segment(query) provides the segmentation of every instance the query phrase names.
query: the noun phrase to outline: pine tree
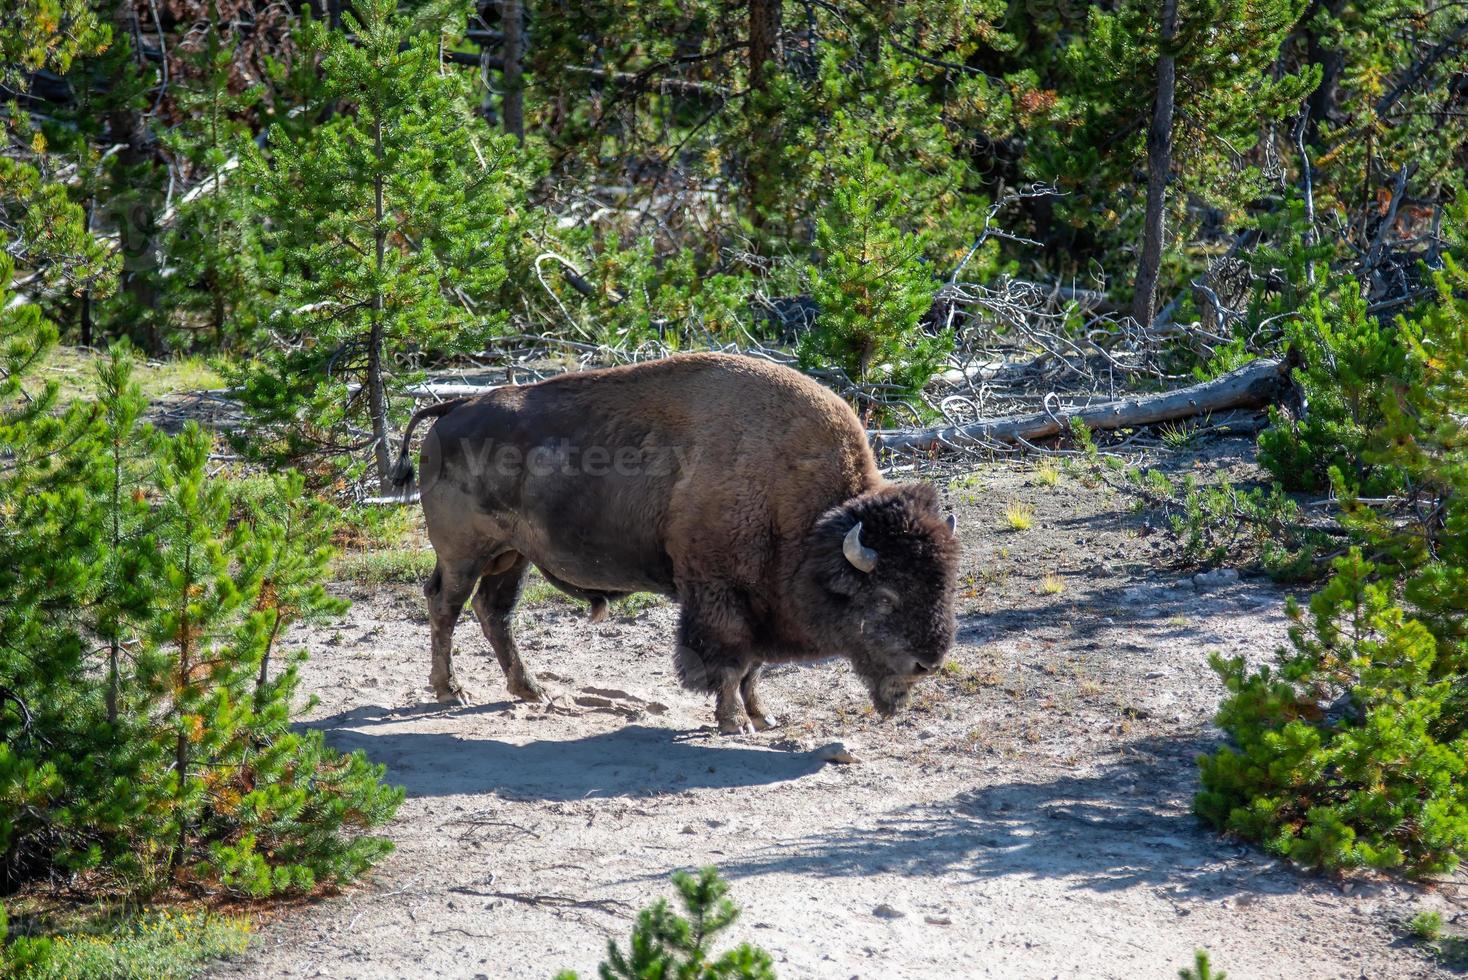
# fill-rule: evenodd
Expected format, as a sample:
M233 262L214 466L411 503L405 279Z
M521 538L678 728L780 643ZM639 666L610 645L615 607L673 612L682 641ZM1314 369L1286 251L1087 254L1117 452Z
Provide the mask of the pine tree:
M0 10L0 86L25 91L28 74L46 68L65 75L75 58L104 49L111 41L110 26L99 19L93 5L85 0L9 0Z
M132 363L123 346L112 350L107 361L98 366L97 384L101 451L94 458L98 466L91 486L99 496L104 523L94 591L87 616L89 627L107 647L106 711L109 723L118 724L125 645L149 614L158 582L158 552L152 535L154 523L143 482L149 474L155 441L151 427L140 422L146 402L139 387L131 381Z
M1177 0L1171 41L1167 41L1157 2L1128 0L1113 7L1090 4L1084 28L1070 36L1054 64L1054 88L1027 130L1032 142L1024 170L1036 179L1057 181L1067 194L1059 206L1073 222L1092 226L1106 247L1129 247L1140 240L1143 196L1137 175L1149 157L1145 145L1158 87L1159 65L1171 55L1176 80L1170 154L1167 164L1167 212L1174 227L1188 230L1207 207L1226 228L1247 220L1245 206L1261 197L1269 186L1262 169L1247 155L1269 137L1270 126L1297 108L1319 78L1309 66L1294 74L1276 72L1280 48L1305 9L1303 0Z
M1408 369L1391 379L1378 404L1383 420L1360 452L1365 462L1399 475L1405 505L1396 513L1379 513L1354 501L1362 472L1332 469L1332 482L1344 500L1346 528L1372 553L1369 561L1359 546L1335 561L1333 578L1310 601L1311 619L1300 616L1274 666L1251 670L1241 658L1212 660L1230 690L1216 719L1234 743L1200 759L1204 788L1195 803L1203 817L1303 863L1328 867L1401 868L1414 875L1451 871L1468 853L1468 604L1468 304L1462 297L1468 278L1450 257L1438 276L1438 300L1396 331L1408 348Z
M384 770L358 755L342 757L322 744L319 733L303 736L289 731L290 709L296 686L296 656L276 679L268 676L268 663L284 625L296 617L341 610L319 587L302 587L306 579L322 577L327 561L325 511L319 504L287 501L282 494L302 488L300 477L285 477L271 488L272 507L249 522L234 523L227 485L208 476L210 439L192 425L168 445L160 470L164 583L150 637L153 654L141 682L162 704L160 741L171 747L172 768L157 789L168 801L168 818L157 834L167 844L168 866L175 872L214 880L252 895L309 891L318 883L348 881L391 848L386 840L355 834L390 818L403 794L379 784Z
M490 131L472 110L466 80L440 68L437 35L410 33L391 0L372 0L348 16L342 33L308 21L301 41L308 56L319 57L324 79L322 96L338 108L328 121L301 135L275 131L267 160L255 175L264 188L263 206L284 272L268 328L276 343L242 372L242 398L258 424L280 437L276 450L282 456L372 450L378 479L386 481L392 458L388 437L393 396L412 378L411 361L417 353L480 350L504 319L488 302L505 278L506 249L519 191L513 140Z
M901 198L894 176L876 158L870 146L837 145L830 163L833 174L830 203L818 221L815 245L822 259L810 271L812 297L820 310L815 326L801 338L800 357L806 367L832 363L859 385L889 385L905 396L915 393L928 382L953 343L951 332L928 336L919 327L919 320L931 307L935 285L920 261L923 245L922 237L905 232L896 224Z
M204 347L221 350L246 346L257 328L267 299L263 286L273 271L273 258L264 248L258 201L245 177L257 152L247 120L260 103L260 89L251 85L236 93L236 66L232 40L223 35L223 25L212 19L188 39L179 56L189 75L175 81L175 103L184 118L164 135L164 144L194 189L177 206L161 246L164 268L162 303L170 317L170 337L175 347Z
M614 940L609 942L607 959L599 966L601 980L775 980L772 958L763 950L745 943L716 957L711 947L713 940L737 920L739 911L727 897L728 886L713 867L706 867L695 876L679 870L672 877L686 914L680 916L662 899L639 913L627 951L623 952ZM557 975L557 980L576 980L575 972L565 971Z
M0 586L11 600L0 607L0 866L11 883L52 871L93 869L93 881L127 894L147 893L167 883L220 885L253 895L311 891L317 884L347 882L391 848L368 831L390 818L403 794L382 784L383 768L329 749L318 734L292 730L301 652L278 649L291 622L340 612L343 605L320 587L329 561L330 509L305 496L299 474L274 476L241 497L208 471L211 440L194 425L174 439L156 436L141 422L142 399L125 353L117 350L99 369L97 399L56 410L54 386L41 389L39 413L17 399L24 377L56 332L23 306L3 313L16 329L0 367L0 461Z
M0 157L0 222L16 236L13 241L7 240L6 251L13 260L13 271L24 284L27 292L20 300L35 303L35 316L45 312L40 303L55 293L74 295L88 290L109 291L115 284L121 258L89 233L83 208L69 198L66 185L48 177L41 167L54 163L52 148L43 133L20 122L13 131L15 142L25 148L8 157Z
M1310 16L1286 52L1294 60L1312 60L1324 68L1308 104L1318 210L1340 216L1358 248L1369 249L1383 195L1389 196L1396 176L1409 171L1422 204L1441 199L1438 189L1456 186L1462 174L1462 149L1468 141L1468 119L1461 111L1461 95L1450 82L1468 67L1468 26L1451 0L1337 0L1310 5Z
M55 382L37 383L35 373L59 335L36 304L16 301L9 292L14 267L8 255L0 253L0 490L0 586L7 598L0 610L0 874L9 883L57 865L71 868L92 866L103 859L102 828L123 817L140 754L122 746L122 725L108 713L104 691L116 688L93 679L91 654L96 642L131 605L123 595L106 587L120 578L122 548L110 548L107 434L128 429L127 413L79 403L61 407ZM33 168L0 162L0 171L39 191L31 198L42 205L31 217L47 222L55 264L75 270L85 269L95 257L81 225L80 210L38 182ZM117 503L120 510L132 507L131 496ZM89 788L78 796L70 789L79 783ZM105 277L106 266L91 271Z
M1414 366L1408 354L1413 324L1384 322L1371 313L1360 288L1353 280L1343 280L1328 290L1335 298L1310 297L1308 315L1286 326L1285 337L1303 365L1292 373L1306 411L1302 418L1293 418L1276 405L1269 408L1270 427L1259 436L1259 462L1290 490L1321 490L1329 487L1332 468L1350 474L1356 490L1369 496L1387 495L1400 489L1402 474L1398 468L1374 466L1366 458L1385 418L1382 401L1392 386L1405 382Z
M150 115L160 81L158 65L145 59L136 42L137 12L133 0L106 0L93 6L98 20L110 25L110 42L82 53L72 61L62 90L67 94L44 112L40 126L48 167L71 171L65 190L84 213L83 227L88 235L110 238L107 247L117 265L117 275L47 299L47 312L68 328L75 322L77 336L84 347L124 336L153 355L164 350L164 324L156 300L161 281L157 226L166 198L167 169L159 165Z

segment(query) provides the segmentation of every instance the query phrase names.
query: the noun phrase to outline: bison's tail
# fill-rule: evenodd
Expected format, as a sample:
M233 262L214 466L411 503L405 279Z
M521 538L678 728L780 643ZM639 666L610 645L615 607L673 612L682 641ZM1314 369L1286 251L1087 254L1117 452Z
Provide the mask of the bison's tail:
M427 418L436 418L444 415L466 402L469 398L457 398L420 409L410 418L402 437L398 458L389 473L389 481L394 488L405 490L412 482L414 475L414 467L409 455L412 432L419 422Z

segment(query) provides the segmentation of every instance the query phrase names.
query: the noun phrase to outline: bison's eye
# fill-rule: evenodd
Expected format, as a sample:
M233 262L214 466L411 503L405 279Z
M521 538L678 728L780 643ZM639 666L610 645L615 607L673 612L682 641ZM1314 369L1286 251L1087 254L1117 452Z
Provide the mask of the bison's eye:
M879 589L872 599L871 608L874 614L880 616L887 616L896 610L899 604L899 598L897 594L887 589Z

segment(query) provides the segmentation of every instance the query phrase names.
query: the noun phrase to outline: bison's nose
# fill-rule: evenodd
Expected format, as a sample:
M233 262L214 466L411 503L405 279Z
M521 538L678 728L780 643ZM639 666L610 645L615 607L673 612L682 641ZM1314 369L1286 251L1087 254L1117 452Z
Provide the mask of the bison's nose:
M915 659L913 663L912 673L915 675L922 675L931 671L934 668L920 660Z

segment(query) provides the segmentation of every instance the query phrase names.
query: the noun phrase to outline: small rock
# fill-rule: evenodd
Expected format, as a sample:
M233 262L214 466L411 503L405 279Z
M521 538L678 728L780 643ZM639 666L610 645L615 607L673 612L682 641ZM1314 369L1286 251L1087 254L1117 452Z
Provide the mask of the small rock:
M1121 598L1124 603L1129 604L1141 604L1150 600L1153 596L1153 590L1144 586L1136 586L1125 589L1122 594Z
M874 908L872 914L878 918L892 920L904 918L907 914L887 904L880 904Z
M1205 591L1225 587L1239 581L1239 574L1236 569L1228 568L1222 568L1209 572L1198 573L1193 578L1194 587L1199 591Z
M820 761L838 764L855 764L858 760L847 748L842 742L833 742L814 750L813 755Z
M926 915L924 921L932 925L951 925L952 921L951 917L944 915Z

